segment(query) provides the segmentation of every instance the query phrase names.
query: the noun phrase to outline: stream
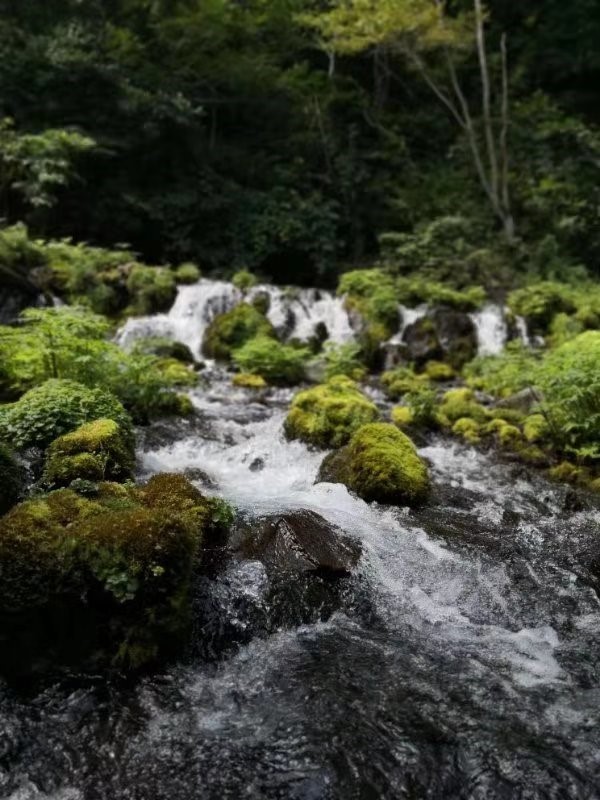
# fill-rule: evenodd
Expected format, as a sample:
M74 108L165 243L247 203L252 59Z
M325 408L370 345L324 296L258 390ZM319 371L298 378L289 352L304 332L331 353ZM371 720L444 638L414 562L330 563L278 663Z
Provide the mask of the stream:
M232 387L228 375L208 364L204 385L191 392L198 419L156 424L139 436L139 478L161 471L187 472L200 488L229 500L246 526L268 514L310 509L360 542L363 551L357 571L341 582L334 609L312 605L292 587L274 590L270 578L259 561L232 561L198 575L194 590L194 631L187 654L177 663L133 682L94 675L68 675L26 693L0 683L0 797L10 800L206 800L249 798L272 800L376 800L380 798L600 798L600 607L597 591L600 510L590 501L506 461L441 437L420 442L420 452L430 463L434 487L433 503L418 511L369 505L351 495L344 486L314 482L323 454L283 438L283 420L293 391L273 390L264 398ZM127 323L118 338L124 346L137 336L160 332L188 343L197 354L204 324L238 299L230 286L206 281L183 289L171 314ZM353 331L336 297L306 294L271 304L272 321L292 336L323 320L335 341L349 341ZM481 316L480 347L492 353L503 333L501 316L489 310ZM384 407L384 399L373 389L373 398Z

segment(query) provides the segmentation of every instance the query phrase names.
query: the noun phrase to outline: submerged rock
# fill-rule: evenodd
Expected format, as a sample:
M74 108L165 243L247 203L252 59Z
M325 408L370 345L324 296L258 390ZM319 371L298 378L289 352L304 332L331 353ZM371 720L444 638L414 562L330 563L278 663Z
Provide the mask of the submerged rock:
M351 573L356 566L361 556L361 546L336 528L315 512L307 510L300 510L283 514L270 516L258 521L255 528L244 539L238 549L238 554L245 558L260 561L266 566L268 571L288 573L304 573L321 572L333 576L340 576Z

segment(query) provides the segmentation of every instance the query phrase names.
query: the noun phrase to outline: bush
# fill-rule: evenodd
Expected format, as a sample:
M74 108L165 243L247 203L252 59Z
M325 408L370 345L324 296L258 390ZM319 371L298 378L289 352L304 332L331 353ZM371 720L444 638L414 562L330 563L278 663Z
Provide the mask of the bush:
M411 392L418 392L423 388L429 386L429 377L425 374L416 374L412 368L408 367L399 367L383 373L381 377L381 382L387 396L392 400L397 400Z
M17 448L32 446L45 447L60 436L76 429L85 423L104 418L115 420L127 437L132 436L131 420L120 401L113 395L99 388L90 388L70 380L52 379L26 393L15 403L0 407L0 438L12 444Z
M485 391L499 397L507 397L531 386L539 361L538 356L520 342L510 342L502 353L496 356L477 357L464 368L464 375L469 385L473 388Z
M296 385L304 379L304 368L311 355L310 349L283 344L267 336L258 336L247 342L240 348L233 351L233 360L238 368L245 372L260 376L269 383L280 385Z
M366 424L354 433L347 447L327 458L334 471L328 475L347 485L349 489L368 502L374 501L398 505L413 505L425 499L429 490L429 478L426 463L420 458L412 441L394 425L383 423ZM328 473L327 464L322 472Z
M146 337L137 340L134 345L132 353L144 355L152 355L162 359L175 359L185 364L193 364L195 360L190 348L184 343L164 337Z
M544 334L548 331L555 315L560 312L573 313L576 309L572 290L568 285L552 282L541 282L512 292L508 298L508 306L515 315L523 317L532 332Z
M84 424L74 431L57 438L47 450L44 474L44 480L46 484L54 486L68 486L73 480L80 479L92 481L123 481L133 477L135 458L132 437L123 433L116 422L110 419L100 419Z
M0 442L0 516L7 512L11 507L17 503L23 486L23 471L10 450Z
M250 304L242 303L231 310L218 316L210 323L205 332L202 347L203 352L206 357L226 361L231 359L233 351L239 348L252 339L259 337L269 337L276 340L275 330L266 317Z
M239 290L245 293L259 283L258 279L254 274L249 271L244 269L245 270L240 270L233 275L232 280L233 285Z
M169 311L177 295L175 278L172 272L165 268L159 267L154 268L139 265L135 265L131 271L127 280L127 288L131 297L131 308L134 313L145 315Z
M331 379L326 383L301 392L294 397L285 424L286 435L291 439L300 439L305 442L324 448L343 446L359 427L378 418L379 414L377 407L360 392L356 384L346 376L338 376Z
M338 375L344 375L353 379L359 382L366 375L366 369L360 358L361 352L361 346L355 343L338 344L333 342L326 342L323 350L318 359L324 359L325 364L324 377L327 380Z
M197 283L201 277L201 271L194 263L183 263L175 271L175 280L177 284L190 285Z

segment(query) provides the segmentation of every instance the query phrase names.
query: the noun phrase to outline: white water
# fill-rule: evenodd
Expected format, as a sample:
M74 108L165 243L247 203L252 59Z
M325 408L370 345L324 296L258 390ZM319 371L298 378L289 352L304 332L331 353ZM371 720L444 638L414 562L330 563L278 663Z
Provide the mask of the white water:
M229 310L244 299L244 295L229 282L202 279L195 285L180 287L174 305L168 313L128 320L117 335L116 342L129 350L137 340L148 336L164 336L187 344L196 358L201 356L202 339L206 328L217 315ZM340 344L354 340L355 334L349 316L344 307L344 299L324 290L287 288L264 284L255 287L248 292L246 299L251 301L261 294L269 295L269 307L267 316L281 338L285 340L296 339L305 341L314 335L319 324L325 325L329 340ZM508 334L504 308L495 304L489 304L470 315L476 329L479 355L494 355L501 352L507 340ZM402 343L406 328L427 314L428 306L424 304L414 308L399 306L402 323L399 331L390 340L390 344ZM522 320L517 320L523 342L528 343L526 329Z

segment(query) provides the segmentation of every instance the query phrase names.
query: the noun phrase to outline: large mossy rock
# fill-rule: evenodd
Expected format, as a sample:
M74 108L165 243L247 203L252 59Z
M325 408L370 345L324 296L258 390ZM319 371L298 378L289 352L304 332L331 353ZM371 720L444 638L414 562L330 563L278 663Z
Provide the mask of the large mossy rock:
M10 672L21 668L29 670L65 662L136 669L168 653L180 642L187 626L190 578L195 561L199 558L204 535L210 530L219 510L219 501L205 498L186 478L180 475L156 475L142 488L103 482L92 496L82 497L70 489L61 489L19 504L0 520L0 667Z
M132 435L132 422L120 401L112 394L99 388L91 388L71 380L51 379L24 394L17 402L0 407L0 437L10 442L17 448L33 446L46 447L59 436L74 430L83 424L98 419L105 418L115 420L125 434Z
M477 352L477 336L474 324L467 313L450 308L438 307L429 315L421 318L406 328L403 338L406 359L423 368L429 361L443 361L458 369L473 358Z
M241 347L247 342L259 336L276 338L274 328L264 315L252 305L245 303L241 303L230 310L217 316L208 326L203 337L202 352L206 357L224 361L230 360L233 351Z
M132 437L123 432L117 423L110 419L100 419L83 425L74 431L60 437L51 444L47 451L44 475L46 485L67 487L73 480L80 479L92 481L124 481L133 477L135 465L135 457Z
M362 394L355 382L344 376L336 376L324 384L300 392L294 397L284 427L288 439L299 439L309 444L324 448L339 447L345 444L359 427L375 420L379 417L379 412L375 404Z
M319 515L309 510L299 510L278 515L269 516L259 521L257 526L241 544L239 551L243 558L260 561L271 571L283 573L312 573L317 572L333 577L343 576L351 573L357 565L361 555L361 545L345 535Z
M0 443L0 515L6 513L18 500L23 487L23 470L16 460L14 456L6 446Z
M430 488L427 464L418 454L412 441L393 425L385 423L374 423L363 426L355 433L347 446L327 456L321 467L318 480L342 483L364 500L397 505L416 505L425 500Z

